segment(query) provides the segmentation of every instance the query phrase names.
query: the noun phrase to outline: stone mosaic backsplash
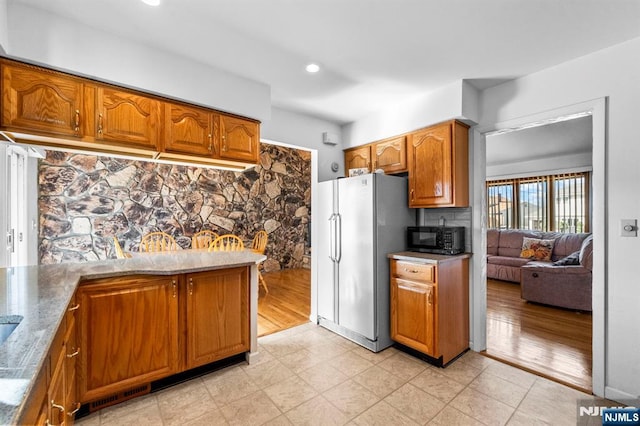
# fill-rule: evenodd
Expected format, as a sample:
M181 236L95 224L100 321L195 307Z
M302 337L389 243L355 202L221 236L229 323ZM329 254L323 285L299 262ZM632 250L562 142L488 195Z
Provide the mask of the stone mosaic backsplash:
M203 229L210 229L220 234L232 233L250 241L258 230L265 229L269 236L266 252L267 259L263 264L265 271L303 267L308 250L311 192L310 152L261 143L260 165L243 172L237 172L54 151L47 151L46 158L39 162L39 255L41 264L90 261L114 257L113 236L117 237L125 251L137 251L141 237L149 232L162 231L171 234L182 248L190 247L192 234Z

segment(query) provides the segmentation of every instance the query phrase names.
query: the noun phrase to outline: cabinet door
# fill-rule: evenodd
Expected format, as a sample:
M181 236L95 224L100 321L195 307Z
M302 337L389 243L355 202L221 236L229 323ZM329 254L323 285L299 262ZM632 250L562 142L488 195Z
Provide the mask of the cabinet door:
M166 152L173 152L206 156L212 156L214 153L214 147L213 143L214 139L212 113L206 109L170 103L165 103L165 130L164 147Z
M367 171L371 171L371 147L369 145L361 147L347 150L344 152L345 157L345 172L346 176L349 176L349 169L365 168Z
M81 136L82 83L78 80L55 73L25 66L25 67L2 64L2 116L1 123L3 127L30 132L34 131L57 136Z
M373 170L380 169L384 170L385 173L395 173L407 171L406 150L406 137L404 136L399 137L376 143L373 147L374 165Z
M409 207L424 207L444 205L451 205L453 200L452 195L453 189L451 127L448 123L420 131L410 135L409 152Z
M397 278L391 278L391 338L400 343L434 357L438 357L435 346L436 337L435 294L435 287L430 284L409 281Z
M128 146L134 146L156 150L160 139L160 132L161 102L155 99L105 86L96 86L96 139L117 143Z
M64 350L65 356L64 364L65 386L65 416L67 425L73 424L75 413L79 410L80 406L77 389L77 360L79 355L79 351L76 327L77 321L77 315L80 305L75 303L75 296L67 311L66 318L66 325L67 329L65 339Z
M79 372L79 389L82 402L89 402L175 373L178 369L178 305L177 291L178 277L138 276L111 278L82 283L78 290L78 300L80 307L79 335L80 339Z
M56 354L52 353L51 360L53 372L52 374L48 392L49 410L48 420L47 424L52 425L61 425L65 424L65 416L66 418L64 401L65 395L65 387L64 366L65 356L64 352Z
M219 156L223 159L246 161L257 163L259 155L259 125L254 122L234 117L224 115L220 115L219 119L220 123L220 149Z
M250 347L249 324L249 280L248 267L210 271L186 275L187 337L187 368L192 368L234 355L248 351Z

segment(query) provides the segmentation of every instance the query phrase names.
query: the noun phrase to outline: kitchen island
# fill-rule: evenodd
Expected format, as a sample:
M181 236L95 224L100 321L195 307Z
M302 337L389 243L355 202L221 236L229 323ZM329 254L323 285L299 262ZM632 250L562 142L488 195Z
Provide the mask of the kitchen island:
M174 276L243 267L249 271L249 351L245 354L248 363L257 357L257 301L258 297L257 266L266 257L247 250L242 252L212 252L192 250L186 250L134 257L130 259L107 260L98 262L0 268L0 323L19 323L0 346L0 424L17 424L23 416L29 398L36 388L42 374L54 369L54 365L50 365L49 353L59 346L56 333L68 323L69 307L81 282L129 276Z

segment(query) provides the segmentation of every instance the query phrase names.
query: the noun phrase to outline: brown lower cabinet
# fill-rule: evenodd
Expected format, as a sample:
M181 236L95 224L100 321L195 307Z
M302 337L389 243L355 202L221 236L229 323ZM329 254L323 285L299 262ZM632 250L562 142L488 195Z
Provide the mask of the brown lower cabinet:
M76 317L79 306L73 297L64 319L54 338L51 348L29 397L24 414L23 414L19 424L50 425L69 425L73 424L75 413L81 408L77 393L76 378L76 363L79 353L79 349L76 344Z
M468 258L460 257L446 262L428 263L391 259L391 275L390 279L391 293L391 339L397 342L431 357L440 365L445 365L466 350L469 346L469 321Z
M80 352L78 376L81 403L96 403L97 408L127 399L138 392L147 393L150 382L199 366L248 351L250 347L249 324L249 267L234 268L168 276L140 275L100 279L82 282L77 291L81 314L79 324Z

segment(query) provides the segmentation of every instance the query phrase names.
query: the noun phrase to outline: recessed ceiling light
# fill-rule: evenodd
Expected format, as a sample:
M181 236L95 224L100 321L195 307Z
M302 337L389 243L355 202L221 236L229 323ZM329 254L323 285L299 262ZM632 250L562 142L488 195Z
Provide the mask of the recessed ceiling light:
M160 4L160 0L140 0L143 2L148 5L153 6L158 6Z
M320 69L319 65L318 65L314 63L310 63L305 68L307 72L312 73L317 73Z

